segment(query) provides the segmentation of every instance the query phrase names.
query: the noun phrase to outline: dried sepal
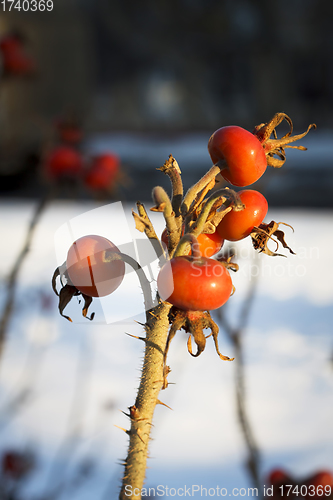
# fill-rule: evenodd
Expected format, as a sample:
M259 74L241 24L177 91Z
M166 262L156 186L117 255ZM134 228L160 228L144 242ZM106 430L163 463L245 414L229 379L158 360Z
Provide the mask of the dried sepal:
M72 323L72 319L68 316L64 314L64 310L74 296L78 296L82 295L84 302L82 310L82 316L90 320L93 320L95 313L92 313L90 317L88 315L88 310L93 300L90 296L84 294L77 289L71 282L68 275L65 264L61 265L54 272L52 279L52 288L54 292L59 298L58 308L59 308L60 315ZM57 278L60 277L60 282L62 287L58 293L57 286ZM66 283L64 285L63 280L65 279Z
M150 208L151 211L156 212L164 212L166 207L166 203L164 202L162 202Z
M93 300L94 299L90 296L86 295L82 293L83 294L81 294L84 300L84 305L82 309L82 314L83 316L91 321L94 319L95 313L91 313L90 318L88 315L88 310Z
M311 128L316 128L316 124L310 124L308 128L304 133L292 136L293 128L293 124L291 118L284 113L276 113L270 121L266 124L261 124L255 127L253 133L262 144L265 151L267 161L267 165L277 168L279 168L284 164L286 159L285 148L292 148L304 151L308 149L303 146L291 146L290 144L304 137L308 133ZM276 128L284 119L289 125L290 129L283 137L279 138L277 136ZM272 134L274 138L271 138Z
M177 331L182 329L186 332L190 334L187 343L188 352L194 357L198 357L204 350L206 345L206 338L213 336L216 351L220 359L230 361L234 359L220 353L218 343L218 327L211 317L209 311L184 311L173 306L170 311L169 316L169 320L171 324L164 354L164 368L167 369L166 360L170 344ZM192 348L192 336L197 348L196 353L193 353ZM204 329L210 329L211 333L206 337L204 333ZM163 388L167 387L166 377L165 375L164 380Z
M216 256L216 260L220 262L226 269L236 272L239 270L239 265L233 262L232 261L233 255L230 256L226 258L223 254L219 256L219 255Z
M178 163L172 155L170 153L169 157L161 167L157 168L157 170L159 170L163 172L163 173L167 173L167 171L171 169L175 169L178 173L181 173L181 171Z
M64 310L68 304L74 296L78 296L79 294L78 290L74 286L67 284L63 287L62 287L59 293L59 302L58 306L60 314L63 317L72 323L72 319L68 316L63 313Z
M289 227L293 230L292 226L283 222L279 222L271 221L269 224L263 223L253 229L251 236L254 249L271 256L286 256L275 252L271 251L268 247L269 240L273 240L276 244L276 251L279 247L279 243L281 243L283 247L288 249L290 253L295 254L295 253L287 244L284 238L284 232L278 228L280 224L282 224Z

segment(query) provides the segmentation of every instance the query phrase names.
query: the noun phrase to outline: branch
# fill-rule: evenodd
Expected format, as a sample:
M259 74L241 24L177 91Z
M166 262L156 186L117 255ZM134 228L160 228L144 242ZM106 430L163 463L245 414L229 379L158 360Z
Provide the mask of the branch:
M129 446L128 453L125 463L125 470L119 500L141 500L141 494L137 495L134 494L135 489L140 492L144 482L149 442L153 416L156 405L160 403L158 396L163 384L163 361L169 326L169 322L168 313L172 305L161 301L154 309L149 312L147 322L145 326L146 336L143 340L145 341L145 353L140 384L135 404L129 408L130 412L129 416L131 421L131 425L129 430L124 432L129 435Z
M163 212L166 224L168 235L168 249L170 257L172 256L173 252L179 241L180 237L182 224L176 221L175 214L169 197L163 188L158 186L153 189L152 194L155 205L156 206L151 208L152 211Z
M7 330L10 318L14 307L15 297L15 291L20 270L29 251L33 236L41 215L50 200L53 196L53 192L41 198L38 202L29 225L23 246L15 261L7 282L5 303L0 321L0 357L1 357L5 343Z
M172 207L175 214L176 219L181 216L181 206L183 195L183 185L181 177L181 171L179 166L177 162L171 154L168 159L163 166L158 169L164 173L169 176L172 184Z
M139 278L141 288L143 292L146 315L148 314L148 311L154 307L154 302L152 296L152 292L149 280L147 278L142 268L138 262L134 259L126 254L119 252L114 252L107 250L105 252L105 261L121 260L126 263L130 265L134 270Z
M191 206L197 195L211 183L220 172L221 170L221 166L213 165L209 171L194 185L188 190L185 196L181 208L182 216L186 216L190 210Z
M144 232L151 243L159 260L161 266L165 263L166 259L164 249L158 237L157 236L154 228L152 222L151 222L144 206L139 200L137 203L138 214L132 210L132 214L134 218L135 222L136 229L140 231L140 232Z

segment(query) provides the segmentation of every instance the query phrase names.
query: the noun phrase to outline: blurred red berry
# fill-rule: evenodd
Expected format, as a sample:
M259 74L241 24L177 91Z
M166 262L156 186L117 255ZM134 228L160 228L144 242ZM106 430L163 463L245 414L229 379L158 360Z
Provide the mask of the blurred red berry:
M45 166L46 174L52 178L69 177L75 177L81 174L83 166L83 161L81 155L78 151L73 148L69 146L58 146L51 151L48 155L45 162Z
M57 131L60 141L67 144L72 145L76 145L82 141L83 133L81 128L78 124L73 121L65 120L59 120L56 124Z
M107 190L111 189L115 184L119 171L120 165L120 161L118 156L112 153L105 153L97 156L92 159L91 166L86 175L85 179L86 185L90 188L94 190Z
M333 489L333 473L326 470L322 470L317 472L313 475L306 479L306 483L309 485L314 485L315 487L320 486L331 486Z
M3 71L5 75L24 76L33 74L36 70L36 65L34 60L30 56L25 53L24 46L20 37L13 35L8 35L2 39L0 43L0 50L2 55L3 65Z
M291 484L292 480L290 476L285 470L278 468L276 468L271 471L268 477L268 482L272 485L276 485L287 484L285 483Z

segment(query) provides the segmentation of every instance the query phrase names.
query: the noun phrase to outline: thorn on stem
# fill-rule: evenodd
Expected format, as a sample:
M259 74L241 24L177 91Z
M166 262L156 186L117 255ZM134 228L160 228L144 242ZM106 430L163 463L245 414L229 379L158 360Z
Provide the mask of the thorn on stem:
M173 409L169 406L158 399L156 403L157 404L162 405L168 408L173 411Z

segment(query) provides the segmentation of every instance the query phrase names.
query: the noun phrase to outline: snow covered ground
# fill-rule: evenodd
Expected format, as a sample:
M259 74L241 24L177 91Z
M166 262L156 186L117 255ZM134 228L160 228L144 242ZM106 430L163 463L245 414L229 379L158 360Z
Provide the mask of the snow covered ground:
M89 458L95 466L94 473L78 488L66 492L62 498L94 499L115 498L122 469L117 463L126 456L127 436L114 426L128 427L127 418L119 410L125 411L134 401L139 379L143 345L125 334L142 335L142 328L133 319L143 319L142 297L134 273L127 274L122 286L101 304L96 299L90 309L96 312L96 320L90 322L81 318L77 299L68 308L73 324L58 315L56 298L51 289L51 277L55 268L65 260L68 237L100 233L135 253L140 244L132 245L131 238L145 238L135 233L131 210L136 204L102 206L91 203L57 202L51 203L42 217L20 275L15 310L8 333L8 340L0 367L0 451L10 447L32 447L40 457L37 471L26 487L30 493L41 493L51 480L70 479L81 460ZM258 276L257 290L245 336L245 357L247 402L254 433L262 453L262 471L264 476L273 466L282 466L300 478L320 468L333 469L333 263L332 256L333 212L328 210L277 210L269 210L266 220L283 221L294 226L295 232L285 227L286 241L297 254L281 257L255 256L249 238L238 244L240 271L232 276L237 291L227 304L228 319L235 326L253 276ZM197 485L207 488L247 488L251 485L244 466L246 451L235 413L234 364L221 361L216 355L212 339L208 339L205 352L196 360L187 353L185 335L179 331L171 345L169 361L172 371L169 377L171 384L160 397L173 411L158 405L155 415L146 485L174 488ZM4 299L4 281L17 255L34 208L33 202L1 201L0 207L1 257L0 261L1 303ZM23 389L31 389L30 398L15 412L5 413L9 401ZM221 353L232 356L232 347L222 333L219 340ZM151 213L158 235L163 229L162 215ZM153 263L147 271L156 276L157 267Z

